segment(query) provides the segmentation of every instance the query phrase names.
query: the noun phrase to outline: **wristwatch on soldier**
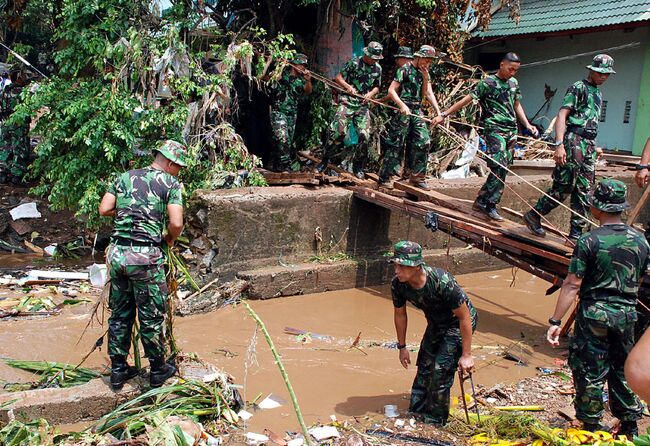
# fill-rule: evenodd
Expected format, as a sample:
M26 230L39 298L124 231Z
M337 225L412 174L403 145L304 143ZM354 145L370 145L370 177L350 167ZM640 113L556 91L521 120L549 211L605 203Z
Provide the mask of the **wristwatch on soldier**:
M444 119L445 118L449 115L448 114L446 111L442 111L440 114L440 117L441 115Z
M650 168L648 164L638 164L635 166L635 170L639 171L644 169L648 169Z
M561 319L553 319L551 316L548 321L549 324L555 326L561 326L562 324L562 323Z
M563 140L557 140L559 141L555 141L554 144L557 147L561 145L563 145Z
M398 350L402 350L406 348L408 346L405 344L401 344L397 343L397 348Z

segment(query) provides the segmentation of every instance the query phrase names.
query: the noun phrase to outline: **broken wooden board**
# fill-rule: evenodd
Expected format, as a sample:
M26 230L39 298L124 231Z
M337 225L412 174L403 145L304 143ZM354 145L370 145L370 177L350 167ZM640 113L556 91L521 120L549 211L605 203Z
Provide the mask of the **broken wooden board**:
M288 185L295 184L318 185L322 183L322 174L307 172L274 172L262 169L259 169L269 185Z
M332 164L328 164L328 168L338 173L342 177L349 181L355 185L369 187L374 187L377 185L374 181L366 179L360 179L346 170L338 166ZM318 164L322 161L320 159L304 151L298 152L298 156L304 159L310 160L316 164Z

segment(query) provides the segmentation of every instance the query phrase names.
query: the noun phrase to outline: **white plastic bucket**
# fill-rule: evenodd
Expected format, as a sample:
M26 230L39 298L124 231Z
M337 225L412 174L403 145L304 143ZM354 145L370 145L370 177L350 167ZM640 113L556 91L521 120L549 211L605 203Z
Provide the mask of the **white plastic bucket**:
M89 267L89 279L91 283L94 287L103 288L107 281L107 268L105 264L94 264Z

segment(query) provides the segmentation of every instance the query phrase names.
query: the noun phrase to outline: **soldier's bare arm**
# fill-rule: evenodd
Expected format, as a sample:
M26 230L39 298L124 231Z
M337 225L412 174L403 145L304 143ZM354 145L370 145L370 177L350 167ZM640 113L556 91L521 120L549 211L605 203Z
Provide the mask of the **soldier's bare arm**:
M646 186L648 182L650 175L650 169L646 167L647 168L640 167L637 171L635 175L635 181L638 187L642 188ZM640 166L647 166L650 162L650 136L647 140L642 153L640 162Z
M406 333L408 322L407 312L406 309L406 305L399 308L394 307L394 320L396 331L398 344L406 346ZM401 348L399 351L399 358L400 362L404 368L408 368L408 366L411 362L409 353L407 348Z
M461 333L462 343L462 354L458 363L459 369L464 373L471 373L474 368L474 361L471 354L472 332L472 319L467 305L464 304L453 310L454 315L458 318Z
M472 102L472 96L468 94L455 103L444 112L444 116L441 112L434 120L434 125L437 125L444 121L446 116L450 116L454 114Z
M111 217L115 216L116 197L112 194L107 192L103 197L100 203L99 208L99 214L102 216L107 216Z
M367 103L370 100L379 92L379 88L377 87L374 88L364 95L364 98L363 103Z
M514 108L515 112L520 123L524 125L534 136L538 136L538 132L537 128L532 125L528 120L522 105L519 101L515 101Z
M312 79L311 73L307 70L305 69L303 73L303 76L306 82L305 83L304 90L305 94L311 94L312 90L313 90Z
M562 107L558 113L556 120L555 125L556 142L557 144L554 156L554 160L558 166L563 166L566 162L566 152L563 141L566 129L566 120L571 110Z
M397 104L400 109L400 113L407 115L411 112L409 107L401 100L397 92L400 87L400 83L394 80L393 80L390 85L388 89L388 94L393 101Z
M560 321L577 298L583 279L578 277L574 274L570 272L564 280L552 318ZM561 327L557 325L551 325L548 330L547 335L547 339L550 344L554 346L559 346L559 335L561 331Z
M165 237L165 240L170 247L174 244L175 241L181 233L183 228L183 206L176 204L168 204L167 209L169 217L169 222L167 228L168 231Z
M636 394L642 399L646 401L650 401L650 330L646 330L645 334L642 336L628 356L625 365L625 376L629 385Z
M440 116L441 112L430 82L426 82L426 95L427 99L434 108L435 112L436 112L436 116Z
M335 82L339 85L347 92L351 94L355 94L357 93L355 88L351 85L346 82L341 73L338 73L334 79Z

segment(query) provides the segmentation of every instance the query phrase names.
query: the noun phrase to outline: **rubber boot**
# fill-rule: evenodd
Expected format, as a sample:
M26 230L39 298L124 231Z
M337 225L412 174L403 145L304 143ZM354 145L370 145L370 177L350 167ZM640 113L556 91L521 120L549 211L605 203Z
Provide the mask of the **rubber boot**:
M165 362L163 357L149 358L150 366L150 386L156 388L162 386L167 379L171 377L177 372L177 368L173 362Z
M583 423L583 430L591 432L602 431L607 430L599 423L585 423L587 422Z
M546 233L542 226L541 221L541 217L535 210L530 210L524 214L523 219L526 225L531 232L533 234L540 237L545 237Z
M129 366L124 356L113 356L111 359L111 369L110 382L113 389L121 389L125 382L133 378L138 375L138 371L134 366Z
M569 232L568 237L570 240L574 242L578 240L578 239L582 234L582 229L581 227L572 225Z
M625 435L629 441L633 440L634 436L638 436L639 431L638 430L638 426L637 421L621 421L618 433L618 435Z

